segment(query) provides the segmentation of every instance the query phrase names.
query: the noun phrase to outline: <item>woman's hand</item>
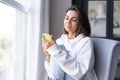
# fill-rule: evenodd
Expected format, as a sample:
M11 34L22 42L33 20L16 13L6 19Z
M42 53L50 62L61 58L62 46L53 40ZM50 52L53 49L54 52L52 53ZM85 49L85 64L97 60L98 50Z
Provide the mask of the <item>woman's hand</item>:
M47 61L50 62L50 55L47 51L48 48L55 44L55 42L52 38L51 42L49 42L44 39L42 39L42 44L43 52L45 53Z
M44 39L42 39L42 45L43 51L45 51L46 52L48 48L55 44L55 42L52 38L51 42L49 42Z

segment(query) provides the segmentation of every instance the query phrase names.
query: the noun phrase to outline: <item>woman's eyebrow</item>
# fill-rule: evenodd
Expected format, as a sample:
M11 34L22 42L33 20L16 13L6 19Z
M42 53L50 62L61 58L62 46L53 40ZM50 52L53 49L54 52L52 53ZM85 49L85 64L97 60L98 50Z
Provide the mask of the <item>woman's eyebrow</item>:
M71 17L73 18L77 18L78 20L78 17ZM66 17L69 17L67 14Z
M67 15L65 15L65 17L70 17Z
M73 18L77 18L78 20L78 17L71 17Z

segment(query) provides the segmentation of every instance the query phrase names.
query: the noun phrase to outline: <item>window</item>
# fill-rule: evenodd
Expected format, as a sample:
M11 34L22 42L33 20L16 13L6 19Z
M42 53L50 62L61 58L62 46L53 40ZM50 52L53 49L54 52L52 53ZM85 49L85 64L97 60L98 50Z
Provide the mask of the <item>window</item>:
M44 69L44 55L42 52L41 43L40 45L41 38L41 34L49 29L49 7L49 0L0 0L0 5L5 8L0 8L0 14L2 14L0 18L0 32L1 30L0 37L2 37L2 38L7 34L8 34L7 38L4 39L0 41L1 44L5 43L4 46L10 47L13 49L10 49L13 56L11 57L10 55L10 60L11 58L13 59L12 64L12 66L5 69L3 70L5 71L0 71L0 80L35 80L40 79L44 80L48 77L47 76ZM5 51L4 49L2 50L0 50L0 53ZM5 6L6 7L8 8L6 10ZM10 39L11 40L6 40L6 39ZM5 35L3 37L1 35ZM6 60L7 59L3 60L6 61ZM1 54L0 57L1 59ZM7 12L4 12L5 11ZM3 18L5 19L2 19Z
M72 0L72 4L76 5L80 5L83 9L88 15L91 26L91 33L92 37L101 37L113 39L118 40L120 40L120 19L119 21L120 17L119 15L120 11L119 9L120 7L120 1L118 0ZM104 17L99 17L98 19L98 14L100 14Z
M119 16L120 12L120 1L114 1L114 11L113 16L114 14L113 19L113 37L118 38L120 38L120 14Z
M88 4L88 15L91 27L91 36L96 37L106 37L106 1L89 1Z
M26 37L25 35L26 33L27 19L27 15L24 10L20 7L18 11L17 6L16 7L10 6L9 5L9 4L13 3L8 1L8 5L6 5L7 1L4 5L3 3L4 3L4 0L2 4L1 2L0 5L0 48L1 52L5 54L4 61L1 60L2 58L0 57L0 80L24 80L25 78L25 70L26 66L25 68L26 59L25 48L24 44L25 46L25 41L24 41ZM14 1L13 2L14 4Z

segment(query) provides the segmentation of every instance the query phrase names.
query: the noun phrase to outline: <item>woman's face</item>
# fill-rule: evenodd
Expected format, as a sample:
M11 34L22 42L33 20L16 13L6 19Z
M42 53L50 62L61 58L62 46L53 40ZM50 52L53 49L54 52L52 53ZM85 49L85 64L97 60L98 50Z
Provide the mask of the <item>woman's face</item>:
M69 10L66 14L64 20L64 26L65 30L69 33L76 33L79 26L79 16L78 12L77 12L73 10Z

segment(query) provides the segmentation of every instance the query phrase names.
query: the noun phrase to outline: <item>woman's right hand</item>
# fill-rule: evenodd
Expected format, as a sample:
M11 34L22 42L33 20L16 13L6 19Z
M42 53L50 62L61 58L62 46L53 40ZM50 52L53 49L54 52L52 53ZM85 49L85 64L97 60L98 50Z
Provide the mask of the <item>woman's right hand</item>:
M43 51L46 57L46 59L49 63L50 61L50 55L47 51L46 46L45 48L46 44L45 46L45 41L46 40L42 39L42 45Z

